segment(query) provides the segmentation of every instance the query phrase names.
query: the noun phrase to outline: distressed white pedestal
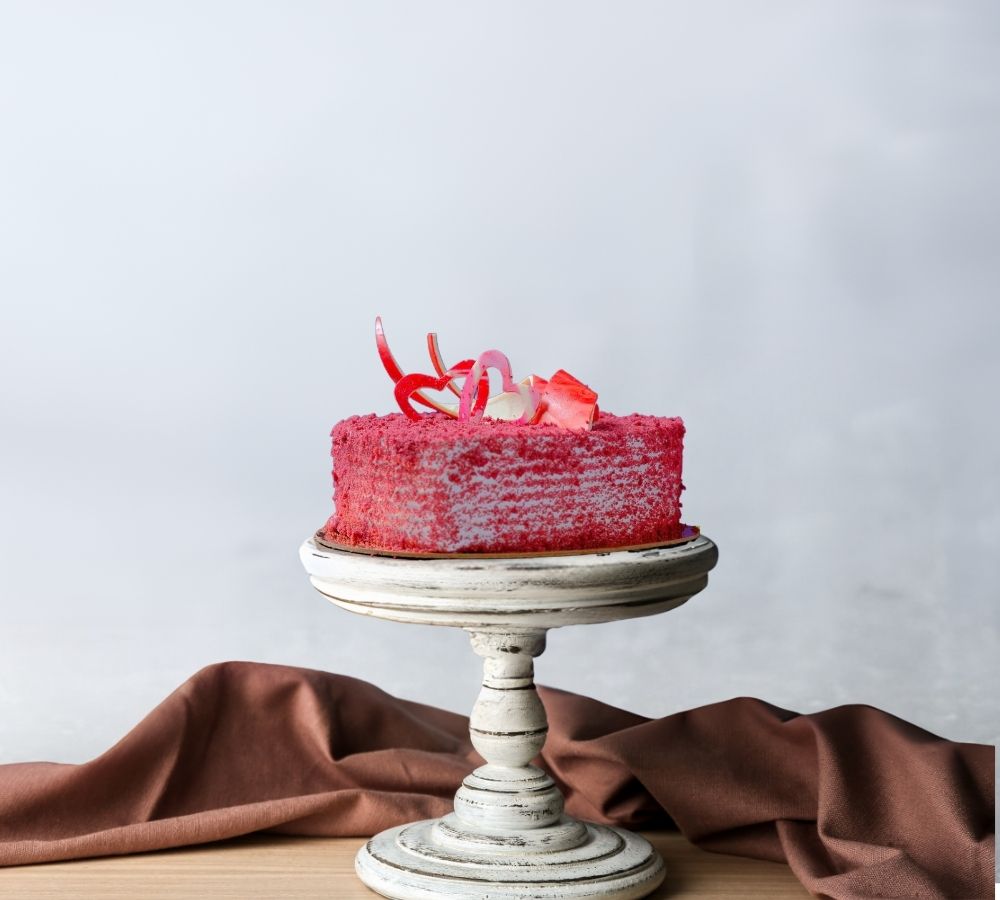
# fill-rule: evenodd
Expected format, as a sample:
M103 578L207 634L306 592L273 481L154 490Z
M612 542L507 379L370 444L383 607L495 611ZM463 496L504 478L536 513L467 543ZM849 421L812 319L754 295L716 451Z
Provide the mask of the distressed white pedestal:
M655 614L675 608L704 588L718 555L714 542L701 535L686 543L662 548L574 555L494 558L401 559L330 549L309 539L299 553L313 585L333 602L349 611L394 621L462 627L471 633L473 650L484 659L484 682L470 719L471 742L488 763L467 777L456 794L454 812L443 818L404 825L376 835L358 854L355 867L363 882L382 895L399 900L432 900L436 898L642 898L664 880L664 862L644 839L625 830L576 821L563 813L563 798L549 776L530 764L542 748L547 732L546 713L535 691L533 661L544 649L547 629L574 624L591 624Z

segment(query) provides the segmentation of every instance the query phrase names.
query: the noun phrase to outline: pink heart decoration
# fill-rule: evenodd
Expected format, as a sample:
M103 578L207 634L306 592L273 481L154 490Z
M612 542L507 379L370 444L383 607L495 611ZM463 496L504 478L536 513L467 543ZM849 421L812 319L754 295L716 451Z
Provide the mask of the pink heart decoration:
M511 365L508 358L498 350L489 350L480 355L471 369L462 389L459 405L459 421L477 421L481 419L487 403L489 390L488 369L494 367L501 375L503 393L518 393L524 399L524 412L518 421L527 422L533 418L537 405L537 394L527 385L514 383Z

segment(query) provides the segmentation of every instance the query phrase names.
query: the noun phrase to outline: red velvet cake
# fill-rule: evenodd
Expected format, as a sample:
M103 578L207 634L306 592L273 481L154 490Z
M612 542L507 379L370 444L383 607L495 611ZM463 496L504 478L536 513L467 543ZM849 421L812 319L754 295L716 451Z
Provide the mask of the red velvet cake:
M399 414L356 416L338 423L332 431L335 512L325 528L325 538L337 543L386 551L447 553L468 552L534 552L580 550L665 542L681 537L680 508L683 426L681 419L637 415L619 417L602 412L586 430L487 418L463 421L437 412L415 416Z

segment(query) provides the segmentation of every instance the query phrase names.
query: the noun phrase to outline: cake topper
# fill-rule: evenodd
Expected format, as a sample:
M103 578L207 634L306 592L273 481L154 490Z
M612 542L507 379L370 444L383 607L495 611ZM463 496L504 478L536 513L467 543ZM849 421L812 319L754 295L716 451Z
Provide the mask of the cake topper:
M404 373L389 349L380 317L375 318L376 343L382 364L395 385L395 398L401 409L409 418L419 421L423 415L412 404L419 404L464 422L476 422L487 418L519 422L523 424L552 424L568 430L588 431L599 416L596 393L562 368L548 380L532 374L520 382L514 382L510 360L500 350L487 350L474 359L465 359L450 367L446 366L441 355L436 333L427 334L428 351L435 374ZM501 391L489 397L489 369L497 370L501 379ZM442 402L425 391L449 391L458 401Z

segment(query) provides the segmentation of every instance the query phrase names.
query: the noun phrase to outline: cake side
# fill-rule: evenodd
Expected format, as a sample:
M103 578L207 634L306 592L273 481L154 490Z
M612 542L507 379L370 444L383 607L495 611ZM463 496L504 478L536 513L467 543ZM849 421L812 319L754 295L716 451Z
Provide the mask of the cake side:
M400 414L355 416L338 423L332 431L335 513L327 525L325 535L336 542L386 550L421 552L534 552L578 550L670 541L680 536L681 480L684 426L680 419L637 415L619 417L603 413L591 430L583 432L497 420L464 423L435 413L414 421Z

